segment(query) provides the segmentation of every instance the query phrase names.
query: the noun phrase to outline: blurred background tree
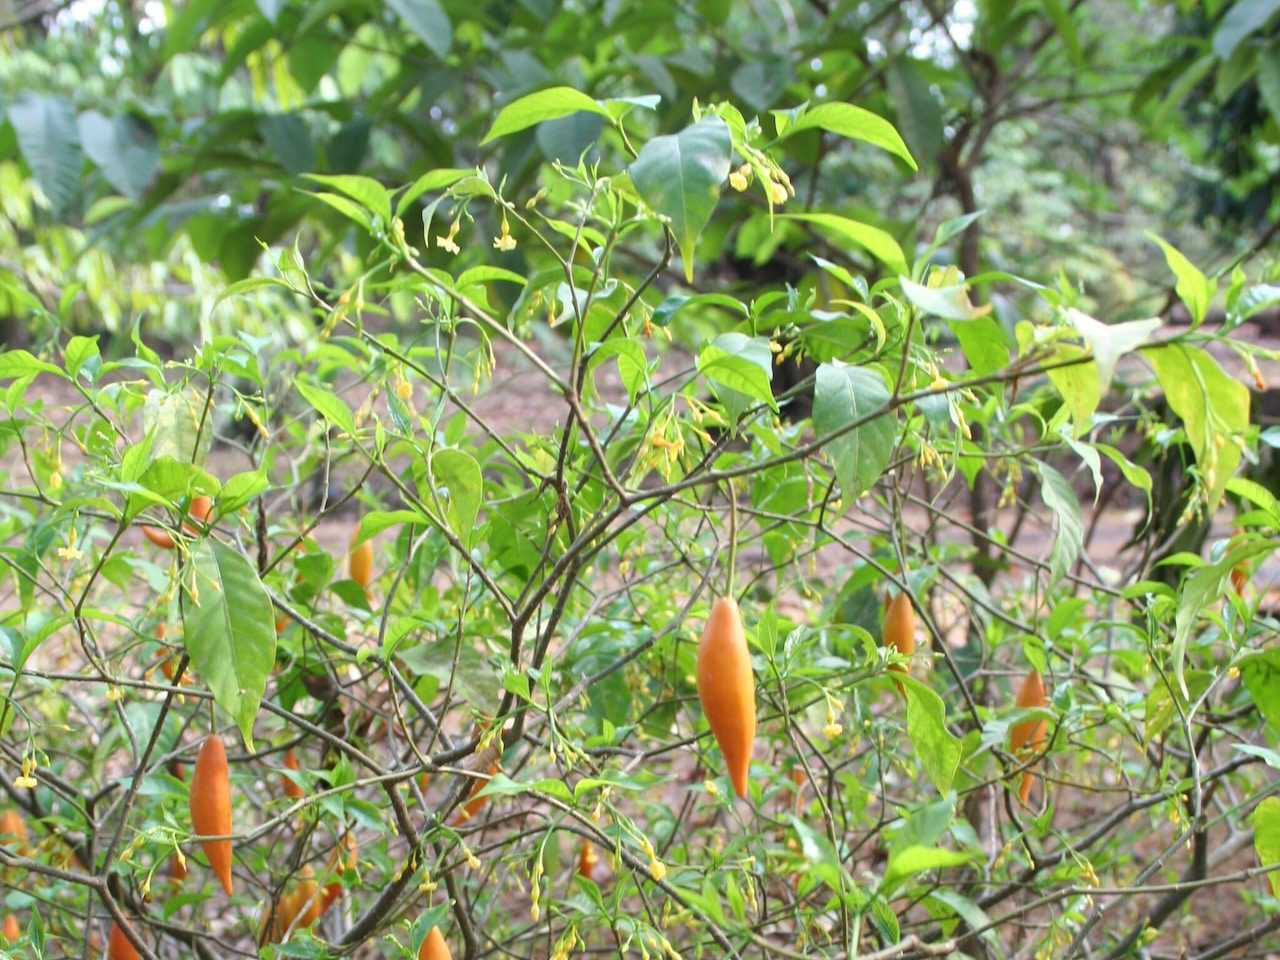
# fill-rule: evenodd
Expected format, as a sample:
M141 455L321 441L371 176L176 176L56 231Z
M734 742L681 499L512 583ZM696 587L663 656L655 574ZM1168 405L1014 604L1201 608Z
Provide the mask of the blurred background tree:
M362 258L367 242L348 220L307 191L302 173L359 173L400 184L434 168L488 166L527 187L541 163L624 146L603 140L601 117L581 113L477 149L498 107L537 88L566 84L598 97L661 97L650 121L663 132L683 124L691 104L730 97L755 109L771 134L770 112L819 101L853 101L893 119L919 161L921 170L812 130L788 141L789 171L797 194L786 210L834 209L884 228L906 245L925 243L939 222L961 213L985 212L947 253L970 278L992 269L1042 277L1047 263L1098 314L1112 320L1171 309L1162 253L1143 236L1152 228L1211 269L1249 257L1275 238L1280 209L1280 1L969 0L910 2L549 2L199 0L191 3L24 0L0 8L0 316L44 316L35 337L58 327L119 333L136 320L173 343L220 324L260 329L269 321L300 322L253 297L211 317L218 289L249 274L270 251L295 244L305 258ZM771 222L762 197L744 192L733 228L703 240L725 266L702 283L726 284L748 272L800 286L819 273L809 257L830 242L789 221ZM1005 325L1018 319L1019 304L992 293ZM471 257L491 257L486 230L475 230Z

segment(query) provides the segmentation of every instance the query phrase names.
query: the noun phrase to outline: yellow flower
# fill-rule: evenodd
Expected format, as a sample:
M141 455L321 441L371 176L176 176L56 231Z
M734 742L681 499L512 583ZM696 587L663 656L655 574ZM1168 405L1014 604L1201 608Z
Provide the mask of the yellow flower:
M493 246L500 251L508 252L515 249L517 245L516 239L511 235L507 218L504 213L501 226L501 235L493 239Z
M749 184L750 166L745 163L742 167L730 173L729 178L729 182L732 188L740 192L746 190Z
M770 179L767 183L767 189L769 197L771 203L781 205L788 199L788 194L786 188L781 184Z
M59 558L67 562L75 562L83 559L84 554L76 547L76 531L73 525L68 534L67 546L58 548L56 552Z
M33 789L38 785L36 780L33 775L36 769L37 765L33 757L28 756L23 758L22 765L22 773L14 782L14 786L19 789Z
M442 248L455 255L460 252L460 248L454 239L458 233L460 228L460 218L453 220L448 236L436 236L436 245Z

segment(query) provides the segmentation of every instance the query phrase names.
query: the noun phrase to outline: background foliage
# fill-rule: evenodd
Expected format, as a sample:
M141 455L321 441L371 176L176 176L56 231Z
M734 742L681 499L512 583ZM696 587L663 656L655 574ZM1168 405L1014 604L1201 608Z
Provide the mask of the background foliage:
M13 956L99 955L112 918L145 956L410 956L437 923L457 955L1210 957L1258 955L1275 943L1280 814L1273 791L1280 699L1266 564L1279 522L1267 386L1280 218L1280 3L687 3L221 2L54 5L37 0L0 13L0 314L8 323L0 479L4 793L4 907L24 928ZM693 686L694 645L712 599L727 592L743 605L754 656L760 725L749 797L735 803ZM211 730L228 740L235 800L236 895L224 897L192 838L184 770ZM883 597L904 589L916 607L919 646L898 694L880 635ZM272 931L260 918L300 889L332 891L334 902L310 928ZM1014 692L1030 668L1045 674L1051 700L1040 709L1015 709ZM1012 726L1039 717L1050 732L1038 754L1009 750ZM356 584L345 554L372 538L376 579ZM199 495L215 503L209 525L183 522ZM169 529L177 550L152 547L141 525ZM1015 790L1025 772L1036 776L1031 808Z

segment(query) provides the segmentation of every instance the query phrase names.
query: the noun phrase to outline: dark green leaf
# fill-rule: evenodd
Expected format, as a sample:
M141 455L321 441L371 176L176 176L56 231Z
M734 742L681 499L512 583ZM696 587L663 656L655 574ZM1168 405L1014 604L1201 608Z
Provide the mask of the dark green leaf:
M436 0L386 0L387 5L401 17L405 23L433 54L443 61L452 47L453 29L449 16Z
M896 419L892 414L874 415L886 407L890 398L882 376L873 368L850 366L837 361L819 365L816 375L813 414L814 429L820 438L844 430L843 434L828 443L826 448L833 460L846 509L879 479L891 455L896 435ZM870 418L854 429L848 430L849 425Z
M235 720L249 749L253 750L253 724L275 660L276 637L272 604L252 565L241 554L214 540L203 540L195 546L182 578L182 611L185 646L196 672L213 693L215 701Z
M60 96L39 94L28 91L20 94L9 104L8 115L17 137L19 147L37 182L58 214L65 212L79 193L80 169L82 156L76 115L69 101Z
M647 204L660 214L668 218L683 260L686 280L692 281L694 255L698 236L707 223L718 202L721 187L729 173L732 150L732 138L728 127L720 117L708 116L675 135L657 137L646 143L629 169L635 187Z

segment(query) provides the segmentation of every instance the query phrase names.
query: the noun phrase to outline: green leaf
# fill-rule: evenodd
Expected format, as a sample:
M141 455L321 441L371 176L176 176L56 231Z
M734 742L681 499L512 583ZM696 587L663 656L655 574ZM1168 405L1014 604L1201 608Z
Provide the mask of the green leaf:
M232 284L222 290L218 295L214 302L215 307L224 300L249 294L264 288L278 288L289 289L289 285L279 277L258 277L247 277Z
M1229 60L1241 42L1265 26L1268 22L1280 9L1280 0L1239 0L1229 6L1218 25L1212 40L1213 51L1220 60Z
M1119 467L1126 481L1146 495L1149 513L1152 499L1152 479L1149 472L1144 468L1135 464L1114 447L1103 443L1096 443L1095 447L1102 454L1106 456Z
M1191 703L1204 694L1213 680L1212 674L1207 671L1193 670L1187 674L1188 696L1182 696L1175 687L1171 692L1170 687L1161 682L1153 686L1144 703L1143 720L1143 735L1145 744L1151 744L1168 728L1175 718L1182 714L1177 709L1180 705L1184 712Z
M19 147L35 179L58 215L65 212L79 193L82 156L76 114L70 102L62 96L39 94L28 91L20 94L8 107L8 117L16 135Z
M228 515L246 505L268 489L270 485L266 472L259 470L241 472L230 477L223 486L218 505L221 514Z
M557 86L525 95L506 105L499 111L489 131L481 142L482 146L497 138L514 133L543 122L556 119L580 112L590 112L606 117L610 116L608 110L593 98L571 87Z
M999 947L995 933L996 928L989 917L976 902L953 890L937 889L930 894L931 899L946 906L972 930L985 930L981 937L990 947L990 956L1002 958L1003 954Z
M448 448L436 450L432 455L430 462L433 479L438 488L443 487L446 495L443 502L444 513L450 526L461 542L469 547L474 541L477 532L476 523L483 497L483 479L479 465L471 455L461 450Z
M781 214L779 218L811 223L823 231L837 238L854 244L866 250L897 274L902 275L908 272L905 256L898 242L884 230L846 217L829 213Z
M1144 349L1140 353L1151 363L1172 410L1182 419L1187 436L1194 451L1208 499L1208 509L1215 510L1229 481L1239 465L1242 454L1234 441L1248 429L1250 396L1247 387L1226 374L1211 355L1200 348L1175 343Z
M894 678L903 683L907 696L907 731L915 753L939 793L944 794L951 789L962 753L961 740L946 728L945 707L940 697L927 685L909 675L894 674Z
M728 176L732 154L732 136L726 123L717 116L708 116L674 135L656 137L644 145L629 171L636 189L647 204L660 214L668 218L683 260L686 280L692 283L694 255L698 236L709 220L718 202L721 187Z
M159 167L160 157L158 137L151 125L129 113L108 117L94 109L78 115L78 131L84 152L97 167L103 176L121 195L136 200L142 196Z
M744 395L752 400L764 403L774 410L778 409L772 393L770 370L763 368L759 362L759 357L751 358L752 347L760 347L758 342L742 334L728 334L718 338L716 342L705 345L699 354L697 362L699 371L711 381ZM728 408L734 406L722 398Z
M1047 16L1053 23L1055 29L1061 37L1071 60L1079 66L1083 61L1081 44L1071 14L1071 8L1062 0L1044 0L1044 9Z
M892 453L896 432L896 417L890 414L874 416L886 408L891 396L880 373L875 368L851 366L835 360L818 366L816 373L812 420L818 437L825 437L865 418L872 418L828 443L826 448L834 463L846 509L879 479Z
M210 412L199 394L194 392L168 393L154 389L149 392L144 405L144 426L151 443L146 457L158 459L166 457L200 466L205 464L212 441L213 430ZM124 479L135 480L142 473L140 469L134 476Z
M1280 502L1270 490L1258 483L1245 477L1233 477L1227 482L1226 490L1246 500L1267 513L1276 521L1280 523Z
M1082 435L1090 428L1093 416L1101 400L1098 366L1093 360L1054 367L1047 371L1048 378L1061 395L1070 410L1076 436ZM1062 362L1085 357L1087 353L1082 349L1073 345L1059 345L1049 363Z
M1260 97L1270 113L1275 123L1280 124L1280 38L1275 38L1259 56L1256 79L1257 86Z
M445 168L429 171L421 176L411 184L397 200L395 210L395 216L400 217L414 201L424 194L444 189L465 177L474 174L475 170L458 168Z
M387 6L397 13L412 31L437 58L444 60L452 45L453 33L452 24L446 12L436 0L386 0Z
M91 363L100 358L98 342L98 337L73 336L68 342L64 350L64 362L68 375L73 379L77 376L86 363Z
M906 878L923 872L965 865L971 861L972 855L964 852L935 847L912 845L891 855L887 865L883 883L884 888L893 888Z
M272 604L253 566L240 554L217 541L207 539L196 543L182 578L181 604L185 646L197 675L210 687L216 703L235 720L249 749L253 750L253 724L275 660L276 637Z
M333 175L305 174L307 179L336 190L357 203L362 208L377 216L384 228L391 222L391 209L390 194L379 182L371 178L357 175ZM330 203L332 199L323 194L315 194ZM338 210L343 208L335 205Z
M1181 253L1171 245L1153 233L1147 232L1147 237L1159 245L1165 254L1166 262L1176 278L1176 291L1179 297L1186 306L1191 316L1193 329L1205 319L1209 304L1216 290L1216 282L1210 280Z
M907 56L897 56L888 65L885 75L889 93L896 112L897 125L913 153L920 156L926 164L936 157L943 143L945 128L942 106L925 76L924 69L932 69L932 64L926 64L923 69L917 61Z
M779 126L779 139L784 139L798 132L816 128L848 138L863 141L879 147L901 158L913 171L918 170L918 165L893 125L878 115L849 103L831 102L805 109L793 122L787 122L788 111L773 111Z
M1045 504L1055 515L1057 528L1050 556L1050 587L1067 574L1078 556L1083 543L1083 523L1078 497L1067 480L1059 471L1045 463L1037 462L1037 468L1041 477L1041 495Z
M372 234L374 228L373 221L366 210L358 204L339 194L324 192L308 191L310 195L315 197L339 212Z
M459 644L451 637L426 643L406 649L396 648L396 657L404 662L415 673L433 676L439 683L442 690L452 681L454 693L480 712L492 712L501 697L500 672L469 642Z
M1266 650L1242 659L1239 664L1242 679L1260 713L1275 733L1280 734L1280 650Z
M335 394L327 390L296 379L294 385L302 396L325 419L336 426L348 435L354 437L356 433L354 417L348 406Z
M1260 863L1264 867L1272 867L1280 862L1280 798L1266 796L1255 809L1251 817L1254 827L1254 844ZM1267 875L1274 895L1280 896L1280 871L1273 871Z
M956 337L973 372L980 375L991 374L1006 367L1010 361L1010 353L1002 330L997 322L990 316L983 316L969 321L953 322L948 325Z
M650 321L655 325L661 327L668 326L677 314L687 307L704 304L708 304L722 307L733 313L745 318L749 312L746 306L740 301L729 295L720 293L706 293L693 295L669 294L654 310Z
M610 358L615 358L621 382L627 391L629 401L634 403L647 383L648 368L644 348L634 339L619 336L602 344L592 352L588 364L588 370L592 371L601 363Z
M25 350L18 349L0 352L0 380L5 380L32 376L39 373L50 373L65 378L64 371L59 367L51 363L39 359Z
M382 531L396 526L409 525L426 526L430 525L430 519L426 516L411 510L397 510L393 511L370 511L361 518L357 537L353 546L372 538Z

